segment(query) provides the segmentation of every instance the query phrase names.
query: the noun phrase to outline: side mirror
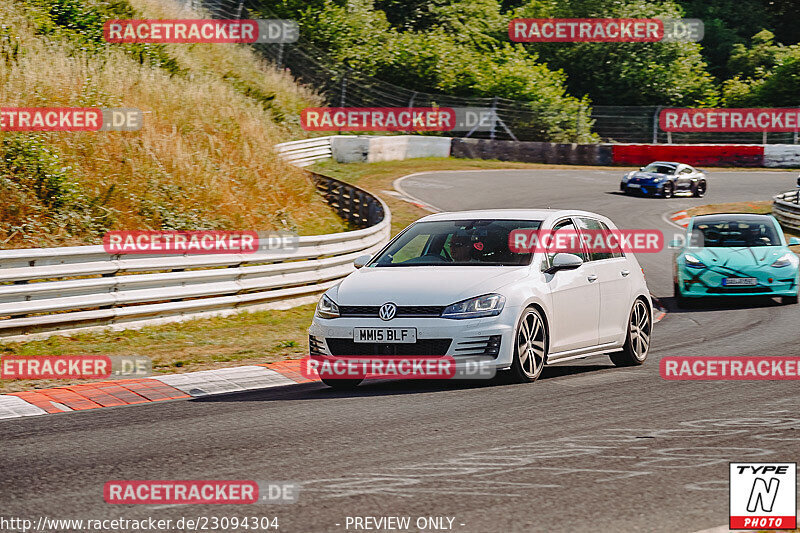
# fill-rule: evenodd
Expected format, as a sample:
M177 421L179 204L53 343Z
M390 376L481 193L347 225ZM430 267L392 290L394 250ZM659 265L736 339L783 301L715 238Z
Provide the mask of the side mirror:
M789 246L793 246L800 245L800 238L796 237L791 237L789 240Z
M557 253L553 259L552 266L545 270L544 272L548 274L553 274L560 270L571 270L580 267L583 263L583 259L575 254L563 253Z
M356 258L353 263L355 268L359 269L363 267L372 259L372 255L363 255Z
M640 166L639 171L643 171L645 167L641 167Z

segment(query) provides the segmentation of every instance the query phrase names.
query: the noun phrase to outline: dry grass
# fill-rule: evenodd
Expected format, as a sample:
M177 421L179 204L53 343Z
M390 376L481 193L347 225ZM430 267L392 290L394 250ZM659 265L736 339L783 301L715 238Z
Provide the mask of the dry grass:
M36 134L58 157L60 164L71 168L64 175L76 186L87 205L93 201L105 218L102 225L83 230L52 227L52 213L42 206L5 204L0 210L4 247L98 243L103 231L111 229L288 229L308 234L338 231L345 227L319 196L303 172L277 159L272 146L300 134L295 120L300 109L320 102L311 92L296 85L287 74L270 69L248 47L235 45L166 45L164 49L181 69L178 74L139 61L117 45L107 45L101 53L83 49L62 35L36 35L38 13L22 1L0 0L0 16L8 42L20 46L15 58L0 56L0 99L6 107L132 107L145 111L144 127L138 132L67 132ZM131 0L132 7L146 16L176 16L152 0ZM32 134L0 132L0 142L19 135L30 139Z
M0 355L48 356L59 355L135 355L151 357L154 371L160 373L173 373L270 362L291 358L299 358L308 354L307 331L315 306L306 305L287 310L273 310L250 313L244 312L235 316L203 319L116 332L99 332L60 336L24 343L5 343L0 349ZM88 380L0 380L0 392L20 391L79 383Z

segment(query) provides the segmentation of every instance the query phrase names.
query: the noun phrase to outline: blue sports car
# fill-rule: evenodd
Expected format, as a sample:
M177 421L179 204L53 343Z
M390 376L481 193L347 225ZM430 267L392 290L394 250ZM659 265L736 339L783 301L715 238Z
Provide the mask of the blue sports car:
M696 197L703 197L707 190L706 176L704 172L688 165L675 162L656 161L636 171L631 171L622 178L620 185L620 190L628 195L634 193L651 196L661 196L665 198L670 198L676 194L689 194Z
M780 226L776 219L770 215L744 214L710 214L693 217L688 224L685 242L672 241L671 247L679 249L674 264L674 294L678 306L686 305L690 298L709 296L739 296L746 295L781 296L783 303L798 303L798 265L800 258L787 247L800 244L800 239L792 237L787 244Z

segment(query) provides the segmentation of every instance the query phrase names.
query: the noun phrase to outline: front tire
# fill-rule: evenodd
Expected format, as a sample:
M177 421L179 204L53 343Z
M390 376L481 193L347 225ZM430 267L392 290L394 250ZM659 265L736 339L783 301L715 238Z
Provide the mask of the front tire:
M514 356L511 368L508 373L512 381L518 383L529 383L534 381L541 375L547 355L548 332L544 321L540 312L534 306L525 309L518 323L515 341Z
M663 189L663 193L662 193L664 198L672 198L674 193L674 185L672 182L668 182L664 184Z
M704 196L706 192L707 188L707 183L703 180L699 180L694 186L692 192L694 197L698 197L699 198Z
M323 383L328 386L334 389L339 390L352 390L356 388L364 379L336 379L320 378Z
M643 299L637 299L634 304L630 313L628 323L628 330L625 343L621 352L610 354L610 358L614 365L620 367L642 365L646 359L649 352L650 341L652 332L652 319L649 307Z
M691 307L691 300L683 295L680 290L677 284L673 284L673 294L675 303L678 308L683 308L683 309Z

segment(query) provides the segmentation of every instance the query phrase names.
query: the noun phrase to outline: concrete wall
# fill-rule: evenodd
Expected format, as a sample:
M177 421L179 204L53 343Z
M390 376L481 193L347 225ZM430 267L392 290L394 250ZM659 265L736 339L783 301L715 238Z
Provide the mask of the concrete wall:
M778 168L796 168L800 167L800 145L764 145L764 166Z
M344 163L366 162L369 152L369 136L334 136L330 139L332 155L337 162Z
M592 165L612 165L612 151L609 145L590 144L586 145L537 142L503 141L480 139L453 139L451 152L453 157L479 159L494 159L504 161L514 161L559 164Z
M403 135L405 136L335 136L331 138L331 150L335 160L342 163L387 161L431 157L449 157L451 148L451 139L444 137Z
M760 145L719 145L699 144L695 145L685 144L613 144L612 148L613 152L613 164L636 166L642 166L654 161L677 161L692 165L745 167L763 167L764 146Z
M391 136L365 136L343 135L331 137L331 148L334 160L342 163L387 161L429 157L448 157L541 163L603 166L612 165L641 166L657 160L677 161L698 166L800 168L800 145L762 145L658 144L572 144L506 141L413 135Z

